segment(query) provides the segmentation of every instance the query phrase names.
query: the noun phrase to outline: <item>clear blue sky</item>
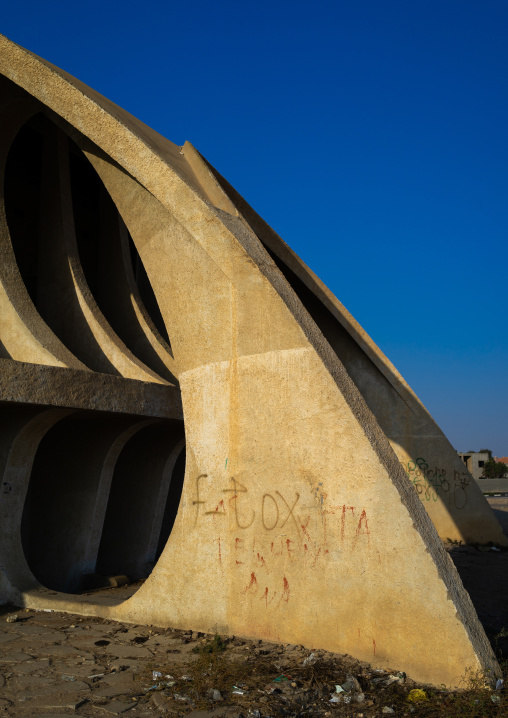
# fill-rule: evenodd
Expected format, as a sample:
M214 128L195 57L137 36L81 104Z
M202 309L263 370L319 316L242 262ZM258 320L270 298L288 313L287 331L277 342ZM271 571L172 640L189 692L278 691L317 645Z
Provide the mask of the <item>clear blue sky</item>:
M134 2L28 0L5 3L1 15L0 32L71 73L179 144L189 139L301 256L357 318L416 391L458 451L489 447L498 455L508 455L508 191L508 2L504 0L373 0L218 2Z

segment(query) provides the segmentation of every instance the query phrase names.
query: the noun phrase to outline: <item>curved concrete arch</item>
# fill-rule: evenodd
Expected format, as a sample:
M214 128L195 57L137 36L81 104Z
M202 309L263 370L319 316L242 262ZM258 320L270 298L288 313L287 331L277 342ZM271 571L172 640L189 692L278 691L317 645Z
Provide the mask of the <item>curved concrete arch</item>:
M135 316L144 338L163 365L172 382L177 382L174 372L174 360L169 346L160 334L148 312L140 296L133 272L132 264L130 260L127 230L123 221L119 214L119 226L122 256L124 264L125 277L127 281L130 299ZM163 375L164 370L158 370ZM142 349L137 351L141 355Z
M9 149L16 134L29 117L37 112L37 104L30 100L15 98L0 108L0 117L2 124L2 134L0 145L0 335L4 349L2 356L20 361L81 369L87 369L58 339L43 320L35 308L19 272L11 241L5 213L4 192L4 180L5 166Z
M87 588L87 574L91 573L88 562L93 544L97 548L96 533L100 520L105 514L114 467L111 463L119 438L131 429L133 423L140 424L134 417L92 416L82 413L77 413L66 418L50 429L40 441L33 463L28 491L23 512L22 529L22 540L25 557L39 583L49 589L69 593L77 593ZM142 424L152 423L157 420L149 420Z
M170 422L159 422L155 425L148 425L135 433L124 446L116 461L97 559L97 572L103 575L124 573L136 579L146 577L153 566L153 555L151 551L151 542L154 526L163 524L160 509L164 513L165 502L160 506L161 493L165 498L168 492L170 476L168 461L183 432L183 425L176 426Z
M182 453L185 449L185 438L182 438L174 447L171 451L164 467L158 495L154 508L154 513L150 536L147 548L145 562L148 565L155 565L157 554L157 550L160 539L166 505L176 463Z
M466 543L494 543L507 546L508 541L480 488L467 471L457 453L422 403L393 365L336 297L216 170L207 163L189 142L181 149L191 164L197 177L212 178L228 202L262 241L286 279L309 312L326 339L356 385L386 436L443 540L462 541ZM462 496L461 502L454 500L457 492Z
M34 459L39 445L43 437L55 424L71 414L71 410L59 409L50 409L32 416L28 413L28 418L18 430L16 436L11 439L10 448L3 467L2 484L4 488L0 495L0 597L3 593L7 600L20 603L23 592L40 586L26 560L21 539L21 529L22 515Z
M2 201L0 215L0 244L3 256L0 295L3 307L0 334L3 338L4 355L18 360L118 373L123 376L162 383L166 382L133 355L111 329L98 308L87 285L80 263L74 233L65 137L54 138L59 150L51 148L45 154L46 176L43 186L40 259L39 302L36 310L21 278L12 247L4 203L5 166L12 141L29 118L40 113L40 104L16 97L6 104L2 125L4 129L0 151L1 193Z
M81 264L88 285L100 310L115 333L134 355L159 375L171 383L176 381L172 371L173 360L170 348L157 330L142 301L134 273L128 232L113 202L95 171L86 158L76 147L76 152L71 155L75 164L81 156L81 172L88 168L87 181L99 194L95 209L98 220L96 238L87 235L80 240L78 233L80 222L79 214L74 220L79 256L83 252L90 254L90 246L95 243L96 259L93 270L82 259ZM81 193L84 200L88 199L79 183L80 192L75 193L76 187L72 178L73 204L76 209ZM64 122L53 117L65 134L69 129ZM88 204L86 210L87 215L93 215Z
M455 596L452 623L460 609L468 613L461 624L468 630L476 620L471 603L441 546L420 503L353 382L320 339L278 277L272 285L256 267L254 238L237 225L236 229L253 254L244 253L224 232L206 242L196 241L154 197L128 175L97 153L88 152L129 228L161 302L161 311L172 332L172 344L182 392L188 448L192 450L182 500L183 506L205 503L208 510L194 516L188 508L180 513L165 550L154 571L137 595L117 609L119 617L148 620L143 603L151 604L154 595L161 595L160 615L163 622L204 626L200 602L181 608L190 583L175 571L175 565L187 566L184 556L200 550L195 543L200 535L207 548L208 563L194 573L200 584L192 583L192 592L206 602L208 584L219 598L216 627L252 635L252 625L261 620L260 635L299 641L309 620L304 608L316 599L323 606L334 607L333 614L325 611L324 623L349 622L334 598L346 570L348 599L372 607L365 622L340 634L340 646L355 644L355 655L386 665L396 649L392 637L375 618L371 603L380 601L375 580L366 598L349 566L340 568L347 523L354 534L346 545L353 552L362 540L368 554L373 546L371 510L384 528L375 554L396 585L404 584L404 593L381 602L383 612L390 611L389 625L403 622L403 634L417 641L409 605L395 616L392 602L414 604L416 591L433 621L437 620L427 581L412 571L419 564L400 565L399 541L393 542L403 523L400 506L412 516L407 541L414 543L418 534L427 544L440 580L445 579L446 597ZM262 496L263 485L281 510L292 514L286 555L279 545L272 569L281 577L279 585L270 578L257 578L256 557L274 552L270 522L264 523ZM226 492L239 496L240 491L250 496L247 509L232 508L237 531L219 529ZM324 502L317 536L305 528L312 515L312 502L307 502L296 517L291 509L307 494L315 496L321 491ZM335 578L320 585L325 594L318 597L307 588L320 583L313 575L318 563L327 576L336 571ZM239 564L249 566L237 571L232 548L232 538L249 547ZM328 545L332 530L327 513L341 517L335 526L335 558L330 565ZM284 616L280 607L289 602L293 580L299 589L298 607ZM272 494L273 445L280 449L276 461L279 488ZM204 540L204 533L210 514L216 516L211 539ZM166 261L163 277L157 270L162 255L171 256L174 272ZM261 601L278 609L262 619L259 615ZM396 511L399 530L394 534L386 520ZM315 645L318 620L304 640ZM359 647L357 637L372 620L370 631ZM386 642L390 644L384 657L373 647ZM327 647L338 644L323 634L319 640ZM299 553L308 576L302 580L302 564L293 560ZM363 479L352 487L347 477L352 474ZM194 523L194 538L181 525ZM218 566L212 567L213 548L218 550ZM209 485L211 475L221 488L215 490ZM490 651L485 639L480 639L486 656ZM254 533L247 538L238 536L247 529ZM221 582L221 571L227 572L228 581ZM415 666L406 664L409 672L415 673ZM285 290L287 305L279 297ZM306 342L310 333L314 347Z
M79 258L74 227L69 173L67 137L59 130L54 145L48 147L45 153L46 181L42 189L47 191L42 203L45 213L42 223L41 251L45 260L44 284L41 288L41 312L43 316L51 316L56 332L92 370L107 373L117 373L127 378L164 383L162 379L135 357L113 331L100 310L87 284ZM61 305L62 296L66 303L64 312Z
M95 505L91 519L86 549L84 553L82 572L92 574L96 572L97 558L105 519L108 500L110 493L114 470L119 457L127 442L140 430L160 420L147 419L138 422L124 430L114 440L104 460L101 472Z
M109 610L88 605L83 610L123 620L227 632L348 652L379 667L396 667L425 682L457 685L466 668L498 673L498 666L467 594L413 485L364 397L306 307L254 232L208 177L203 178L176 147L73 78L0 37L0 70L64 119L91 142L82 148L109 191L131 234L155 292L170 338L183 400L187 449L185 478L179 510L171 536L151 576L131 600ZM30 596L31 606L44 605L44 600ZM130 452L122 451L127 466ZM433 627L422 633L421 625Z

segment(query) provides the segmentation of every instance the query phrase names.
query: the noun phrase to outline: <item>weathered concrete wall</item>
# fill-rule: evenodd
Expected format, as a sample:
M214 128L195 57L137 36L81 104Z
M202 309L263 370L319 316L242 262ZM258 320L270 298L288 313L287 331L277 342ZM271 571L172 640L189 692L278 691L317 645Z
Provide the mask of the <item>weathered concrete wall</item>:
M481 493L450 480L454 470L448 443L404 382L336 300L189 145L178 148L68 75L0 37L1 109L11 132L2 139L2 196L6 204L0 215L4 311L11 313L0 327L2 356L61 374L69 389L37 388L35 403L26 402L26 383L4 401L5 431L0 436L3 483L9 490L0 495L0 597L35 607L58 606L61 609L134 621L248 635L349 653L382 667L397 667L422 681L458 685L466 669L498 672L499 668L454 566L441 546L434 522L443 535L481 535L487 541L506 542ZM22 141L39 147L41 171L52 188L42 213L32 221L43 259L35 266L25 259L32 234L17 222L10 209L17 195L30 204L27 190L8 158L24 159ZM117 606L66 594L88 573L120 572L126 566L132 575L144 575L163 550L150 577L131 599ZM109 249L101 251L77 220L80 215L73 170L85 178L85 156L99 179L97 222L120 230L102 232ZM36 542L51 515L57 530L47 541L56 543L59 534L75 544L61 556L65 577L46 561ZM78 402L71 389L78 376L104 377L95 424L92 385L82 391ZM175 391L180 393L185 421L185 478L178 488L184 437ZM42 481L51 456L62 445L49 492ZM60 281L71 315L61 316L52 281ZM93 270L90 253L97 252L101 271ZM52 584L62 592L54 596L40 586ZM467 493L468 503L457 507L460 491ZM70 506L77 522L62 516Z
M204 160L190 144L186 143L183 149L196 174L210 182L212 177L229 201L258 236L348 372L386 436L442 538L475 543L495 542L505 546L508 542L488 504L484 501L463 462L423 405L396 369L341 303L291 249L254 211L220 174Z

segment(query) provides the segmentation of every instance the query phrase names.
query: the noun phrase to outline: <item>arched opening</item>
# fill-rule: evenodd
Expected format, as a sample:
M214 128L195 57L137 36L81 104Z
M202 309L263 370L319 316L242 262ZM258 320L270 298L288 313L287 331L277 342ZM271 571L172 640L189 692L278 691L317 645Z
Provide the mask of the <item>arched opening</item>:
M36 452L21 521L22 546L31 572L43 587L61 592L77 594L112 584L111 576L123 575L133 582L146 578L154 567L169 537L180 503L185 467L185 448L183 422L175 420L142 420L138 417L103 415L81 412L62 419L45 434Z

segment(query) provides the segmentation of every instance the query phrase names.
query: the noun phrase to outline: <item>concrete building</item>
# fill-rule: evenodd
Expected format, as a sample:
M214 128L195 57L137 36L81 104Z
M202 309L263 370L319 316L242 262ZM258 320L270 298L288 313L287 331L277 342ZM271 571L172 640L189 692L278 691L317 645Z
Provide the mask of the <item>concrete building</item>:
M379 667L399 668L420 681L457 686L467 669L497 675L500 670L468 596L439 538L508 545L508 541L470 473L410 387L340 302L189 142L179 148L71 76L0 36L0 476L0 601L135 622L249 636L348 653ZM81 595L83 589L115 574L149 578L126 602Z
M489 460L489 456L488 452L457 452L469 472L475 480L479 480L483 475L484 464Z

